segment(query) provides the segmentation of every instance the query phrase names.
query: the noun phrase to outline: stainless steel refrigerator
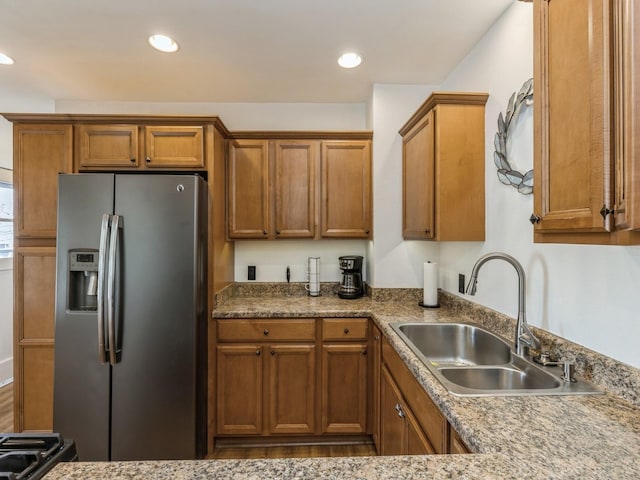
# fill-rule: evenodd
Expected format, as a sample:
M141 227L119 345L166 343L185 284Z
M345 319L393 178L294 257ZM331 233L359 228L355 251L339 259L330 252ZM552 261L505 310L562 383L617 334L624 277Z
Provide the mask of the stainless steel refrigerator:
M207 184L197 175L106 174L59 174L53 429L64 436L75 440L80 460L140 460L201 458L206 442L206 306Z

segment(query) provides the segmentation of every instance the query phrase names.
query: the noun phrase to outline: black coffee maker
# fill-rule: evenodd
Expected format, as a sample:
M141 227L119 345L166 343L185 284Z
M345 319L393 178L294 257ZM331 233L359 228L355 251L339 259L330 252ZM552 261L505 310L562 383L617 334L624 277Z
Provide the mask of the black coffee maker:
M363 296L364 292L362 277L362 270L363 256L343 256L339 257L339 265L342 272L342 279L337 292L339 297L345 299L355 299Z

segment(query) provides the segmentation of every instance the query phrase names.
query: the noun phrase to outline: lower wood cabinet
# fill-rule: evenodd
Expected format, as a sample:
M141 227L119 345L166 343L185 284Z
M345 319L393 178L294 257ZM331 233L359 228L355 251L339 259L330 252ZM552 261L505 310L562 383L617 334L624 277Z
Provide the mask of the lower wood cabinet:
M315 323L313 319L293 320L261 320L218 320L218 334L219 342L216 348L217 378L216 403L217 422L216 433L220 435L314 434L315 429L316 393L316 364Z
M381 378L380 453L384 455L405 454L448 453L450 449L449 444L449 423L403 362L387 340L383 338L382 347L382 373Z
M214 436L235 438L235 443L243 443L242 437L263 437L261 441L270 442L269 435L281 442L286 437L322 442L323 437L333 440L338 436L362 439L370 435L380 455L416 455L470 452L464 443L376 325L368 318L326 318L322 319L223 319L215 321L217 335L215 397L216 426Z
M431 454L435 452L404 399L397 385L386 367L382 366L381 372L380 433L380 439L379 454L384 455Z
M370 433L370 364L368 330L369 318L339 319L225 319L217 321L216 372L216 436L248 436L293 435L303 436L340 435L364 435Z
M253 345L221 345L217 347L217 367L218 379L217 402L217 434L248 435L287 433L313 434L315 428L314 416L315 408L315 345Z
M369 384L368 330L370 320L366 318L326 318L321 320L322 354L321 365L322 379L321 383L322 399L321 409L322 433L329 434L365 434L368 428Z
M14 432L42 431L51 431L53 422L54 325L55 301L56 247L17 247L15 251L15 294L14 298L15 336L14 366L16 379L14 389Z

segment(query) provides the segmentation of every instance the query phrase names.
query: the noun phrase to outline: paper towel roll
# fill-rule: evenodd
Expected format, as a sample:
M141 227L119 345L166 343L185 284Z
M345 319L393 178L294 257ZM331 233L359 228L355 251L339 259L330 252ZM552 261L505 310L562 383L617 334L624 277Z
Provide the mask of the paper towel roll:
M423 266L424 277L423 288L423 306L432 307L438 306L438 268L437 263L426 261Z

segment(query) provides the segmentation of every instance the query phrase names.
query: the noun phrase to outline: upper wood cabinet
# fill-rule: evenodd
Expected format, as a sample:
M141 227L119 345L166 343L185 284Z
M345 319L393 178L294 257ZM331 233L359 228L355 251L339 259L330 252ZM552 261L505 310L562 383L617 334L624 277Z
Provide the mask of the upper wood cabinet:
M322 145L321 167L322 175L321 186L322 196L321 237L356 238L371 238L372 222L371 155L369 141L324 141Z
M40 124L16 124L14 128L14 185L16 201L15 234L16 238L44 238L55 239L57 224L57 173L71 173L73 169L73 153L72 126L67 124L52 125Z
M489 95L477 93L436 93L431 95L400 130L403 140L403 238L408 239L448 241L479 241L485 239L484 180L485 151L484 146L484 107Z
M311 238L315 237L316 211L316 190L318 146L318 142L299 140L278 140L273 143L273 213L274 225L273 229L277 238Z
M76 130L76 161L79 170L87 171L95 170L132 169L183 169L196 170L205 168L204 156L203 126L144 126L120 124L114 125L79 124ZM139 142L139 134L143 140Z
M229 142L229 148L227 174L227 210L228 234L230 238L269 238L270 215L269 192L269 167L268 140L234 140Z
M640 242L640 234L632 231L640 228L640 168L637 164L639 131L638 110L638 64L640 56L636 47L640 21L640 10L633 0L564 0L560 1L534 0L534 211L531 217L536 242L623 244Z
M229 141L228 208L228 229L230 238L311 238L315 237L317 160L319 145L318 141L290 140L280 140L274 141L249 139Z
M370 140L325 140L320 133L304 132L285 132L296 138L285 138L282 132L257 132L263 134L261 139L255 133L248 138L235 138L228 142L227 212L228 236L232 239L250 238L255 239L308 238L336 237L349 238L369 238L371 234L371 167ZM319 138L305 139L303 133Z

